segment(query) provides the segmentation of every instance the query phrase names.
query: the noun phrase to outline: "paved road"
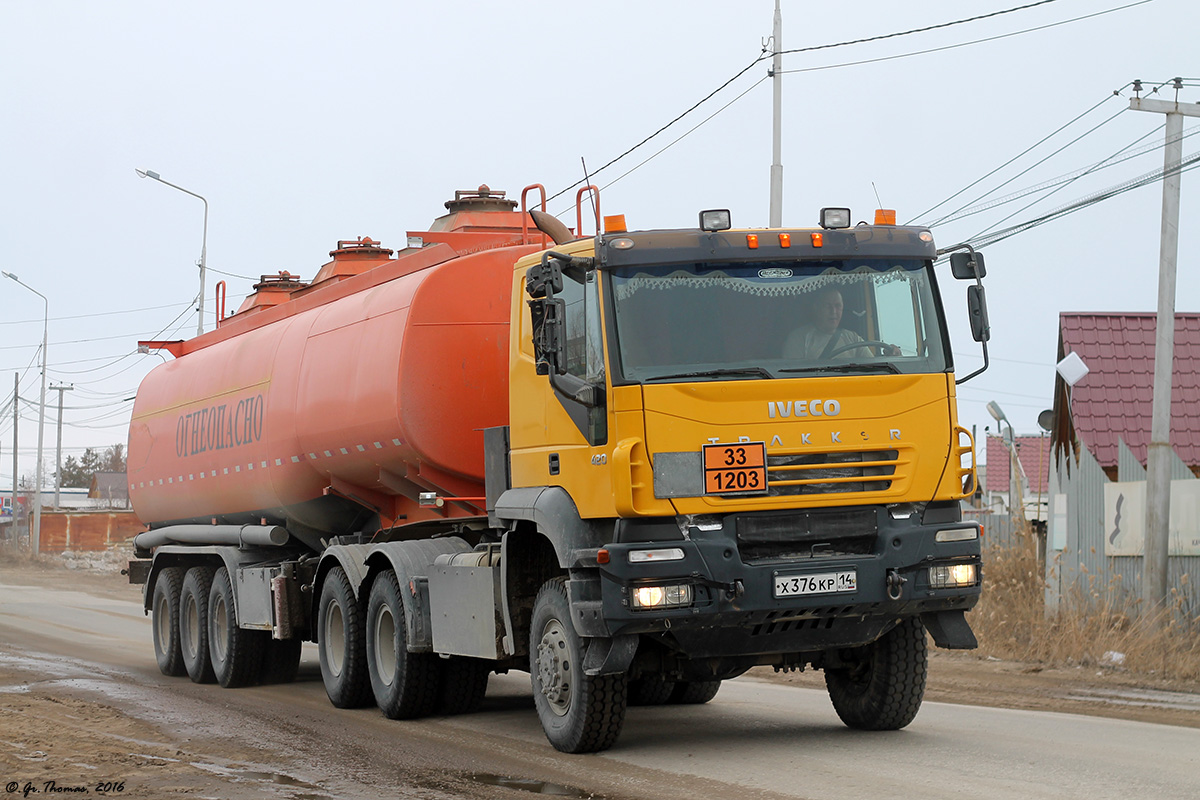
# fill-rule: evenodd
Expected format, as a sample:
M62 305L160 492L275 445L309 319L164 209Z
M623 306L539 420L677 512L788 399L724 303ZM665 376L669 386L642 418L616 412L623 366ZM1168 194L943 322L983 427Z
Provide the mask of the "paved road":
M688 799L703 797L854 799L872 796L908 798L1194 798L1200 796L1200 730L1080 716L926 703L916 721L903 732L871 734L851 731L840 724L823 692L744 679L727 683L712 704L696 707L630 708L622 738L612 750L593 756L564 756L545 742L533 710L526 674L493 676L485 708L478 714L405 723L386 721L374 709L338 710L327 703L313 652L307 650L297 684L228 691L161 676L154 666L149 627L134 590L95 592L20 584L11 578L0 586L0 662L35 669L72 691L97 696L128 714L175 733L184 748L240 755L270 777L275 788L304 787L279 796L376 798L385 785L392 796L528 796L527 792L497 789L492 784L578 797Z

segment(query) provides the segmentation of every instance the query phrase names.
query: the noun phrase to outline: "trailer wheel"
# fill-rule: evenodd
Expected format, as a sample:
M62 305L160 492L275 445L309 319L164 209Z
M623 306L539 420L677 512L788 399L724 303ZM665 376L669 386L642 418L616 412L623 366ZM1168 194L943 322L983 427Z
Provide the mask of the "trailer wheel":
M187 673L180 642L180 605L181 589L184 578L184 569L177 567L169 567L161 570L155 582L152 599L152 616L153 636L156 658L160 671L165 675L175 677L181 676Z
M472 713L478 710L484 699L492 668L491 663L480 659L464 657L452 657L440 664L442 674L441 689L436 709L449 715Z
M684 681L677 684L670 698L669 702L673 704L703 704L712 700L718 692L721 686L721 680L713 680L711 681Z
M322 588L318 614L320 668L327 693L332 705L341 708L354 708L366 706L370 701L370 690L366 662L364 606L356 596L342 567L333 567L327 575Z
M179 607L180 619L180 641L183 660L187 672L192 681L198 683L211 683L216 681L209 654L208 629L208 603L214 572L213 568L206 566L197 566L189 569L185 574L181 590Z
M367 651L371 688L378 706L385 716L392 719L411 719L427 715L432 712L438 700L440 671L437 657L432 653L413 653L408 650L405 619L406 610L395 571L389 570L379 574L372 585L367 609Z
M267 642L264 653L258 681L263 684L280 684L293 682L297 676L300 661L303 642L300 638L293 638L283 640L271 639Z
M239 628L231 579L226 568L220 567L213 578L209 599L208 634L210 656L217 681L224 688L236 688L248 685L258 677L262 662L267 633L262 631Z
M915 718L922 702L927 672L927 655L925 630L917 617L904 620L874 643L856 651L857 659L851 666L826 670L826 684L831 700L838 715L848 727L865 730L897 730L906 726Z
M623 674L588 677L583 670L584 641L575 630L570 615L570 606L564 578L559 577L549 581L542 586L535 601L532 618L530 642L530 668L535 707L547 738L556 749L569 753L597 752L611 747L621 732L627 704L627 676Z
M658 676L629 680L628 691L628 704L632 706L645 706L662 705L669 702L677 686L683 685L676 681L666 680Z

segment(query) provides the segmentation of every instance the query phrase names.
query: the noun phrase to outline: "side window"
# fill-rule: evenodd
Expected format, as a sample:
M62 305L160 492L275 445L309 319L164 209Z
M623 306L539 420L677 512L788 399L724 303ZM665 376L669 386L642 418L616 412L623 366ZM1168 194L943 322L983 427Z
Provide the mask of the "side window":
M563 291L556 296L564 301L565 338L566 365L568 373L583 379L587 378L586 312L584 298L584 284L564 274L563 279Z
M598 285L596 274L593 270L581 281L582 276L563 275L563 291L555 295L564 302L566 368L568 373L590 383L604 386L605 380L603 346L600 321ZM606 409L604 405L589 408L558 397L590 444L602 444L607 440Z

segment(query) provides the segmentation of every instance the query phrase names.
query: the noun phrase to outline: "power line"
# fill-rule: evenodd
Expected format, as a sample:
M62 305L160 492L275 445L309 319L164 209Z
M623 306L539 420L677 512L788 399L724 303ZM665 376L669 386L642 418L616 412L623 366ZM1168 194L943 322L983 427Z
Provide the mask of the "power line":
M180 304L175 303L166 305L119 311L102 312L58 317L51 317L49 321L62 321L127 314L166 309L179 307ZM43 319L30 319L28 320L2 321L0 325L28 324L35 322L43 322ZM189 306L194 304L195 300Z

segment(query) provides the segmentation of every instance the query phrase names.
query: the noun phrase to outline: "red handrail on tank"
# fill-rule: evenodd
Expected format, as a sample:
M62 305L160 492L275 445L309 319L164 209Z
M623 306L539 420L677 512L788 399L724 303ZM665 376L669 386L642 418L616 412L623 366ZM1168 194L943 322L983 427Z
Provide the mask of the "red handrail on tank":
M595 218L595 232L599 233L601 229L600 200L600 189L594 185L590 184L579 189L576 196L577 225L576 230L576 236L583 239L582 226L582 200L585 193L589 191L592 193Z
M522 244L530 244L528 232L529 217L526 198L529 191L536 188L540 192L541 198L541 211L546 212L546 192L545 188L541 183L527 185L522 191L521 196L522 230ZM541 236L540 243L542 247L546 247L547 243L544 232Z
M217 315L217 326L219 327L225 318L227 287L225 280L221 280L217 282L215 291L216 297Z

